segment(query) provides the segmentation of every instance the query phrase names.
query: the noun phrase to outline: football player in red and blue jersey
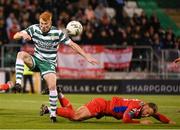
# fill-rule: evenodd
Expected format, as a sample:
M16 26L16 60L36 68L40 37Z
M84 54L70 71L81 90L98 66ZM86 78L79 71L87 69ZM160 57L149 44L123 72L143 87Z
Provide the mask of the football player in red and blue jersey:
M149 120L136 120L138 119L151 116L163 123L172 124L176 124L176 123L165 116L157 112L158 108L156 104L152 103L146 103L140 100L136 99L127 99L119 97L114 97L113 96L111 100L106 100L102 98L96 98L92 100L86 104L82 106L77 109L73 109L73 107L67 98L66 99L62 93L60 93L59 96L59 100L62 107L58 107L56 111L57 115L63 117L70 119L68 120L77 121L81 121L95 117L95 118L99 119L104 116L109 116L113 117L117 119L121 119L124 123L133 123L148 124L152 124L153 122ZM43 115L49 113L50 113L50 109L46 106L42 104L40 114Z

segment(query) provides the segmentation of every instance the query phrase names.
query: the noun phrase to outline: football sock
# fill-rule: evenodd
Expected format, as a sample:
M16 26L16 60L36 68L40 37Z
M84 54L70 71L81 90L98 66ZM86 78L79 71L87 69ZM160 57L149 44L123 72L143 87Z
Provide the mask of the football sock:
M59 101L62 107L67 107L71 109L72 109L72 105L71 104L67 98L63 97L64 98L59 98Z
M20 84L21 86L22 82L23 75L24 69L24 61L20 59L17 59L16 62L16 68L15 66L16 72L16 83Z
M50 117L54 116L52 117L56 117L57 101L57 90L50 90L49 95L50 111L50 114L51 112Z
M9 85L7 84L3 84L1 85L0 86L0 91L2 90L6 90L5 91L9 89Z

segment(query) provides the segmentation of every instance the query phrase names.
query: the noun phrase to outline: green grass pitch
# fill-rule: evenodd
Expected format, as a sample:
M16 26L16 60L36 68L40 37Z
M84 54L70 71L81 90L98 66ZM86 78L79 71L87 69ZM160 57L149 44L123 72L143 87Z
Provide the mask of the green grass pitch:
M34 94L36 95L28 94L0 94L0 129L180 129L180 96L165 96L155 95L151 96L143 95L116 95L121 97L130 98L136 98L141 99L147 102L151 101L157 103L159 107L159 111L175 121L176 121L177 125L162 124L158 121L152 118L149 119L154 121L154 124L150 125L130 124L125 124L120 121L122 120L117 120L111 117L106 117L99 119L101 120L93 119L88 120L81 122L73 122L58 116L58 122L54 124L50 122L48 115L46 116L39 116L39 108L42 103L48 104L48 95L42 95ZM109 100L113 95L103 95L71 94L64 95L69 99L74 106L76 108L91 100L92 98L99 97L103 97Z

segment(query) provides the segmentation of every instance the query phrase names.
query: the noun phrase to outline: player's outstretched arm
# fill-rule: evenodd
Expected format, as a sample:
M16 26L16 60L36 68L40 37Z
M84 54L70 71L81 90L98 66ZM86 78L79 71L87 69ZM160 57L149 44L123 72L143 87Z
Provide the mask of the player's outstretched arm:
M175 124L177 123L173 121L169 119L169 118L162 114L158 113L154 114L156 115L153 115L154 118L162 122L162 123Z
M99 64L99 62L94 58L90 55L86 53L85 52L81 47L72 41L68 44L68 45L81 55L86 59L87 59L88 62L94 65L97 64Z
M18 40L22 38L25 40L31 40L30 34L29 36L28 33L25 31L20 31L22 32L17 32L13 37L14 40Z
M132 119L127 117L128 118L123 118L123 123L134 123L138 124L149 125L154 123L150 120L140 120L142 121Z

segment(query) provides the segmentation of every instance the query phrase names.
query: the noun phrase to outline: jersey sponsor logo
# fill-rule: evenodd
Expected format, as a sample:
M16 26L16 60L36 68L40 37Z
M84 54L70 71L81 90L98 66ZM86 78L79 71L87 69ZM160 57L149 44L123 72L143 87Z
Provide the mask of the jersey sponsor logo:
M42 36L38 34L38 36L35 32L33 39L32 37L33 43L34 41L37 45L37 46L42 48L49 49L54 48L54 45L56 48L59 43L59 39L58 41L57 36L53 36L47 38L49 39L46 38L46 41L43 36L42 38Z
M37 46L41 48L48 49L52 49L53 48L54 50L54 46L58 45L56 44L52 44L48 42L38 41L40 40L36 41Z

